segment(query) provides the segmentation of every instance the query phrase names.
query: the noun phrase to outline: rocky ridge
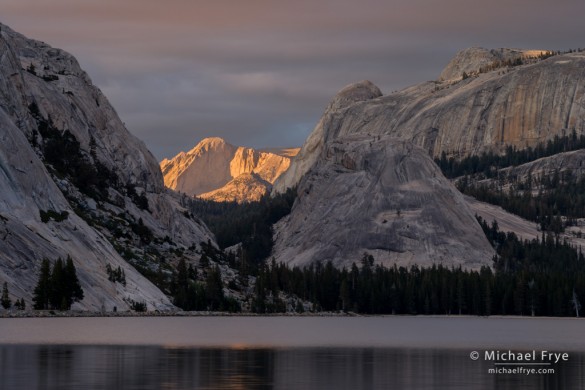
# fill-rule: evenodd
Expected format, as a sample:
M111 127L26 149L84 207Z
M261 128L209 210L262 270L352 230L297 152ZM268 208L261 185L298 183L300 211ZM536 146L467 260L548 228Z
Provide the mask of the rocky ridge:
M525 182L529 179L536 190L538 187L538 182L546 177L550 177L557 173L562 176L569 173L576 180L585 177L585 149L578 150L556 154L552 156L541 158L537 160L516 166L500 169L500 175L504 177L512 177L516 180Z
M258 201L271 190L272 184L264 179L256 173L251 172L249 173L242 173L218 189L199 195L199 198L211 200L218 202L228 202L235 201L239 203L254 201Z
M163 160L160 164L164 177L165 186L174 190L192 196L218 201L233 201L242 202L258 200L271 190L272 184L280 175L288 169L292 157L298 149L289 149L265 151L242 147L236 147L217 137L204 139L188 152L182 152L173 158Z

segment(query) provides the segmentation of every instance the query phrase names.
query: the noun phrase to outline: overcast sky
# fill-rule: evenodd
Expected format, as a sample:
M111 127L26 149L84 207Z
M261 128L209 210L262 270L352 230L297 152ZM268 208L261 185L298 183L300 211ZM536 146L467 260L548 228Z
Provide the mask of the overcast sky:
M21 33L72 53L110 100L131 132L143 140L158 159L172 156L182 150L188 150L204 137L221 136L234 144L254 147L300 146L313 128L332 96L345 85L365 79L372 80L385 94L422 81L436 79L450 58L459 50L470 46L527 48L563 50L585 46L585 0L372 0L350 1L302 0L288 1L266 0L156 0L0 0L0 21Z

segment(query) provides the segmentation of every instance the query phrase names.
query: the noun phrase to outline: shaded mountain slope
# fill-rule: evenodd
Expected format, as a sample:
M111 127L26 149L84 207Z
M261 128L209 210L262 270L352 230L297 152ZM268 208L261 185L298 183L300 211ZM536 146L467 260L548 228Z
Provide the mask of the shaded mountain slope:
M164 253L169 253L169 244L163 244L164 237L176 247L187 248L202 241L213 240L212 234L194 218L186 216L186 209L180 206L181 198L165 189L158 163L140 140L129 133L108 101L70 54L41 42L29 39L1 24L0 54L0 279L7 281L12 294L27 301L29 307L41 260L72 257L85 293L85 299L74 306L80 309L100 310L127 309L132 301L145 302L150 309L171 309L172 305L166 295L135 270L135 266L145 270L158 268ZM108 280L107 265L124 269L126 276L126 285ZM171 270L174 256L169 255L163 269Z

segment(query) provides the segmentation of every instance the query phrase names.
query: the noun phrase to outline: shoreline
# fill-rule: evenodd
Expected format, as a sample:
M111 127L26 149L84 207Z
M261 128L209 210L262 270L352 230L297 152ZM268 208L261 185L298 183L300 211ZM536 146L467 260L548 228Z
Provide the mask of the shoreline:
M118 312L71 311L38 310L40 311L26 311L4 312L0 313L0 319L7 318L92 318L90 317L100 318L155 317L363 317L367 316L376 317L380 317L385 315L363 315L356 313L329 312L309 313L239 313L206 311L172 311L160 312L156 311L142 312L132 312L132 311Z
M28 311L0 312L0 319L19 318L122 318L175 317L252 317L256 318L265 317L313 318L326 317L340 317L391 318L461 318L494 319L564 319L585 320L585 317L539 316L495 315L491 316L446 314L442 315L438 314L425 315L421 314L414 315L410 314L363 314L352 312L316 312L294 313L261 313L243 312L237 313L229 312L207 311L161 311L135 312L131 311L111 312L87 311L72 311L38 310L33 311Z

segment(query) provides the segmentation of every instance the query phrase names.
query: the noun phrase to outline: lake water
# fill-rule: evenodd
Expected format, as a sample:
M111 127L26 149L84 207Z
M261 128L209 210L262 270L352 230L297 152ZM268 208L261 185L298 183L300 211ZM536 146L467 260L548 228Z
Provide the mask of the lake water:
M340 389L579 389L585 382L585 321L573 319L495 318L456 317L179 317L141 318L76 318L0 319L0 389ZM485 359L485 352L491 350L521 352L534 351L539 357L542 350L568 353L567 360L547 365L525 365L501 366ZM554 369L554 374L489 373L493 368L518 369ZM479 360L469 358L472 351L479 352ZM535 364L544 364L541 358Z

